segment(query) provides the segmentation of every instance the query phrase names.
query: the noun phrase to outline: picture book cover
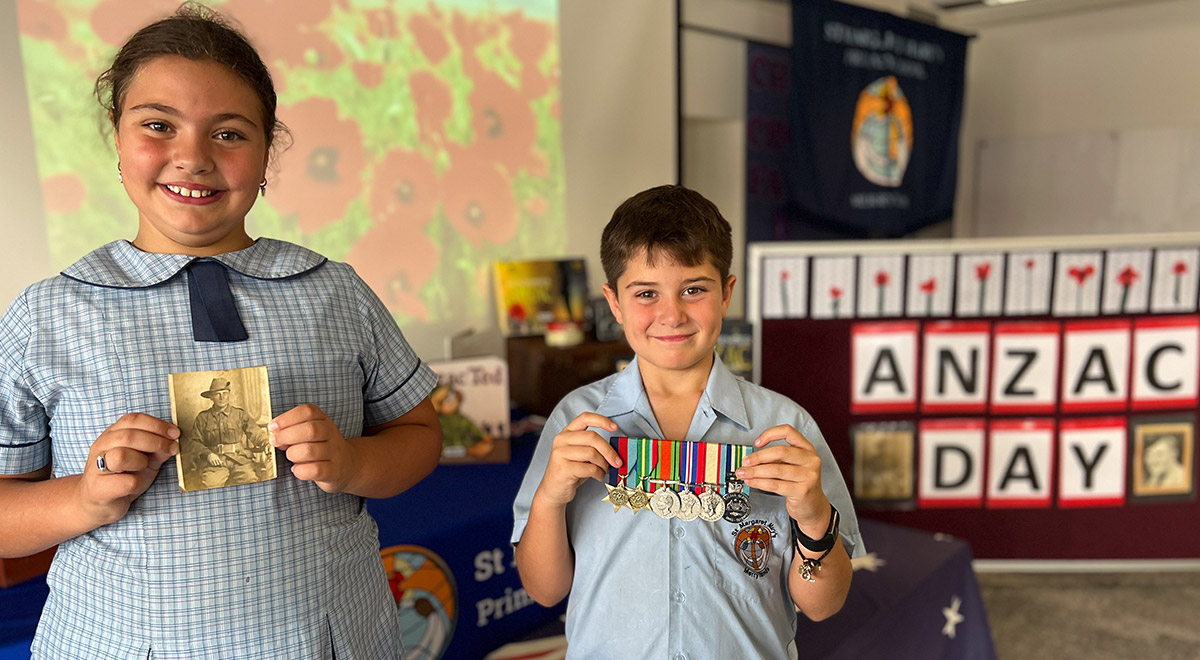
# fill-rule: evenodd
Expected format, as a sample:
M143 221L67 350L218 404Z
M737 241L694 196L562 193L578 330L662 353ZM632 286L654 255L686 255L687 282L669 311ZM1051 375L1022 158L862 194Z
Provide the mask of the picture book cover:
M442 463L506 463L510 458L511 415L510 411L507 362L498 357L490 356L430 362L429 366L438 374L438 383L431 395L431 400L438 414L443 434Z
M554 321L572 321L581 324L585 323L588 292L586 267L584 259L573 259L525 261L499 261L495 263L494 280L499 327L506 336L518 336L544 334L548 323Z

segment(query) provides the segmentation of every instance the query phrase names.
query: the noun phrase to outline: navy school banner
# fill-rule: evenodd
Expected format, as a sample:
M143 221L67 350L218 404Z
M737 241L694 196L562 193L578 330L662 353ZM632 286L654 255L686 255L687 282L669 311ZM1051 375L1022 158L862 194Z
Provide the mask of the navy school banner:
M953 216L967 37L889 14L829 0L795 0L791 74L790 153L784 179L791 217L799 223L846 237L896 237Z

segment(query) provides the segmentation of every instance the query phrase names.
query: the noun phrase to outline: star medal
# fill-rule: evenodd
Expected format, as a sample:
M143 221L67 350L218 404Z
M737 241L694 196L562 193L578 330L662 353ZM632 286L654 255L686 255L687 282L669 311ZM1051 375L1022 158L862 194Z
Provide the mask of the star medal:
M675 516L681 520L691 522L701 515L701 504L700 500L694 493L690 486L679 494L679 509Z
M751 514L751 505L748 496L743 492L744 482L731 475L728 481L729 492L724 497L725 508L724 519L732 523L739 523L746 519Z
M632 510L635 516L641 510L647 508L650 500L649 496L640 486L636 489L628 492L627 497L627 506Z
M725 501L714 489L712 484L705 483L703 492L698 499L700 505L699 516L702 519L709 522L714 522L722 519L725 513Z
M652 511L661 518L668 519L674 517L679 509L680 503L678 494L674 491L664 487L658 487L650 498L649 506Z
M609 491L602 501L611 503L614 508L614 514L624 506L628 505L629 499L629 492L622 483L615 486L605 483L604 485Z

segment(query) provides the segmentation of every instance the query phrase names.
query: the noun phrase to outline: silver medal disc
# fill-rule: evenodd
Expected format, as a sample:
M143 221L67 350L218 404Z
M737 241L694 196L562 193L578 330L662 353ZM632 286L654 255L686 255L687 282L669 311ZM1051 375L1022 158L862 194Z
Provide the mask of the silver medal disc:
M649 508L657 515L662 518L667 519L674 517L679 510L680 502L678 494L670 489L664 488L659 488L651 495Z
M681 520L686 521L694 521L700 514L701 504L699 499L692 490L688 489L679 494L680 505L676 517Z
M729 522L734 523L738 523L746 519L750 515L751 509L749 498L742 492L732 492L725 495L725 506L724 519Z
M711 490L705 490L699 497L700 509L699 514L700 518L706 521L713 522L720 520L724 516L725 510L725 501L719 494Z

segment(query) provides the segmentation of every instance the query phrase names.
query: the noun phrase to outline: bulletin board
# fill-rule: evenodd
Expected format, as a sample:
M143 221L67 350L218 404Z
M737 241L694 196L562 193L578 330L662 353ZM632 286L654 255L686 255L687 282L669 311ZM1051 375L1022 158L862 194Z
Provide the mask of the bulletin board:
M1191 532L1197 518L1196 425L1200 375L1200 233L1046 238L750 244L748 252L748 312L754 331L754 380L802 404L816 419L850 487L859 516L968 539L979 559L1050 560L1193 560L1200 558L1200 539Z

